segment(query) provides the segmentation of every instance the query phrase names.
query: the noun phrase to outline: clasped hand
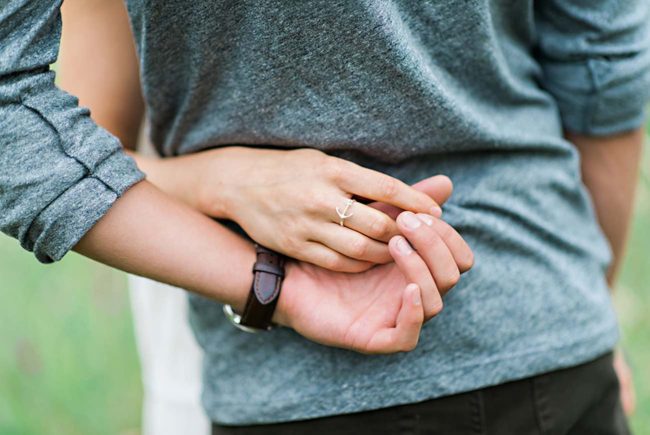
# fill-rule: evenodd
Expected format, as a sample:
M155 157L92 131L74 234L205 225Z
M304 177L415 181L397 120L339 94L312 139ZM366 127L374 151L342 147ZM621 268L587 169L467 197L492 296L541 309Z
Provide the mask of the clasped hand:
M321 344L349 349L364 353L390 353L412 350L416 346L423 323L435 316L443 307L442 296L457 283L461 274L473 265L473 253L458 233L440 218L440 206L451 196L452 184L446 176L433 176L410 187L392 177L325 154L319 151L306 149L282 151L236 147L230 147L167 160L176 173L192 173L197 181L192 198L181 198L207 215L235 220L257 242L293 258L287 265L286 276L274 319L276 323L292 328L305 337ZM352 196L376 202L354 204L354 215L341 227L334 209Z
M417 344L423 323L439 313L443 306L442 296L458 281L460 273L469 269L473 262L472 254L464 241L448 224L432 216L404 211L397 217L397 225L402 234L391 238L389 242L389 251L394 263L376 266L364 272L351 274L334 272L303 262L290 262L287 267L287 275L276 312L276 321L292 328L305 337L322 344L350 349L364 353L390 353L413 350Z

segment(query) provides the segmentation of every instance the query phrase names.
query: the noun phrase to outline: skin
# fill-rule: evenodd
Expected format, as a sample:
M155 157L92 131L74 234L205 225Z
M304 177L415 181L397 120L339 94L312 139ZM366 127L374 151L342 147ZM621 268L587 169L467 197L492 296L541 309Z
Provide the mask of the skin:
M64 72L60 82L63 87L79 97L82 104L92 108L94 119L119 137L127 148L134 149L141 119L143 106L139 91L137 63L122 1L68 0L64 4L63 50L59 59L60 71ZM599 222L612 247L614 258L607 278L613 288L623 256L634 196L643 134L640 129L609 137L591 137L567 132L566 137L577 147L581 157L582 178L591 195ZM166 193L165 200L169 202L171 197L208 215L228 217L228 213L224 209L237 210L236 205L231 208L220 205L227 202L211 195L206 187L219 185L217 180L197 183L197 168L204 167L214 169L223 168L229 159L214 149L200 156L184 156L181 164L136 156L139 165L148 175L148 179ZM190 288L192 284L196 291L211 294L212 279L223 278L210 275L211 271L197 264L191 276L196 276L195 282L188 282L187 276L175 277L152 270L150 275L159 276L160 281L176 281L180 286ZM615 364L622 387L622 399L626 412L631 413L634 403L630 372L619 351ZM227 260L234 271L226 277L226 282L232 277L246 277L253 257L252 250L234 239L232 245L241 244L241 253ZM203 228L201 232L220 240L219 231L212 221L174 203L184 213ZM226 285L232 292L231 301L242 300L250 283L234 281ZM432 195L436 189L442 204L451 191L450 186L432 184L429 188ZM423 310L423 318L435 312L437 300L435 293L428 291L427 309ZM318 269L310 270L310 265L297 263L287 267L302 271L304 276L321 273ZM395 219L400 212L397 208L375 202L374 206ZM282 293L293 286L286 286L295 275L297 284L309 280L298 273L290 273ZM211 243L204 248L208 259L220 260ZM471 264L471 250L465 260L454 258L461 266ZM418 280L425 289L431 286L431 280L425 277ZM434 218L435 225L444 226L444 221ZM169 266L173 268L179 262L175 259ZM444 235L447 229L441 229L436 233ZM388 246L397 246L398 238ZM103 65L98 52L106 61ZM374 238L383 241L383 236ZM201 249L197 240L196 249ZM288 324L289 320L279 319Z
M580 154L582 179L591 196L599 223L611 247L613 254L613 260L607 274L609 285L614 287L624 256L634 204L634 199L639 177L639 172L645 131L641 128L636 130L607 137L593 137L569 133L566 134L567 139L575 145Z
M59 86L78 97L83 105L92 109L93 119L120 139L125 148L135 149L144 112L144 105L141 95L138 66L133 38L131 34L124 2L119 0L66 0L62 6L63 24L60 55L58 59L59 73Z

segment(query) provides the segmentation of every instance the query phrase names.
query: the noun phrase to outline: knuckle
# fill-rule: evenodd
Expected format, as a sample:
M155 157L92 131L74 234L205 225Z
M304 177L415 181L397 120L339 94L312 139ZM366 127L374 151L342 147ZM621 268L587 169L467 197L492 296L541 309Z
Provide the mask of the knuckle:
M337 158L328 156L323 163L323 169L327 178L337 183L343 180L347 174L347 171L343 161Z
M428 319L432 318L439 314L442 311L443 307L443 303L441 299L440 300L436 302L429 307L428 306L427 312L426 314Z
M318 213L323 211L322 205L321 205L319 199L318 201L317 197L313 197L303 203L304 210L309 214L312 215L318 214Z
M460 272L456 268L454 271L447 274L440 279L439 287L445 291L451 289L459 280L460 276Z
M467 252L464 257L462 261L462 265L459 267L462 267L461 272L465 272L471 269L474 265L475 261L473 252L469 249L467 249Z
M451 238L456 236L457 234L456 230L444 221L438 219L439 226L436 229L437 233L444 239L451 239ZM458 237L460 237L459 234Z
M423 231L416 231L413 237L420 238L422 244L432 247L437 247L442 244L446 246L443 240L437 232L432 231L428 228L423 228Z
M382 240L387 238L392 235L392 226L390 218L385 217L381 217L374 220L371 224L370 231L373 238Z
M399 185L396 179L389 176L385 176L381 178L380 186L381 192L384 197L389 198L394 198L397 194L399 189Z
M285 251L289 253L293 253L297 251L298 246L297 242L289 233L285 232L277 237L280 239L278 241L280 245Z
M454 268L454 270L450 277L449 276L449 281L451 284L451 286L453 286L457 284L460 278L460 271L456 268Z
M368 240L360 237L355 239L351 241L349 247L349 251L352 257L357 258L363 258L368 253L370 245Z
M401 351L405 352L409 352L414 350L417 346L418 342L418 338L416 335L414 338L410 338L404 342L401 348Z
M322 193L314 193L309 199L305 201L306 207L310 213L323 213L324 210L328 210L331 205L328 198Z
M342 271L343 267L343 262L340 256L336 255L325 255L322 260L322 263L325 268L334 271Z

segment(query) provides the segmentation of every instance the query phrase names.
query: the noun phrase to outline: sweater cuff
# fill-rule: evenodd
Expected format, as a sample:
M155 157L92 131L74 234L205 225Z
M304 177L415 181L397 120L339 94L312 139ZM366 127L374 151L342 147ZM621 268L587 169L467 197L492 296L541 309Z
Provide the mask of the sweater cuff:
M32 241L34 254L38 260L44 263L51 263L59 260L78 243L81 238L103 217L118 198L130 187L146 177L137 167L132 159L121 151L112 155L95 168L95 171L69 188L39 214L30 226L27 239Z
M547 61L543 63L545 88L555 97L558 104L564 128L570 132L597 136L614 134L635 129L643 125L645 117L645 107L650 96L650 49L635 56L615 58L601 58L572 62L557 62Z

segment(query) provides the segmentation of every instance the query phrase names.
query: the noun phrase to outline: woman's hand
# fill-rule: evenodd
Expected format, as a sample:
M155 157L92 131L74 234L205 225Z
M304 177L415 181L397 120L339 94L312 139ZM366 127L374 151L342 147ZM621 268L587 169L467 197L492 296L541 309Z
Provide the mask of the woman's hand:
M227 218L236 222L257 242L269 248L294 258L336 271L357 272L366 270L374 265L392 261L387 246L388 240L399 232L395 221L376 206L379 202L395 210L400 209L440 216L440 207L432 197L392 177L312 149L274 150L245 147L228 147L159 161L154 168L151 161L143 167L150 180L209 216ZM340 226L336 208L343 208L347 199L352 197L378 202L370 206L356 201L348 212L353 214L345 220L345 226Z

